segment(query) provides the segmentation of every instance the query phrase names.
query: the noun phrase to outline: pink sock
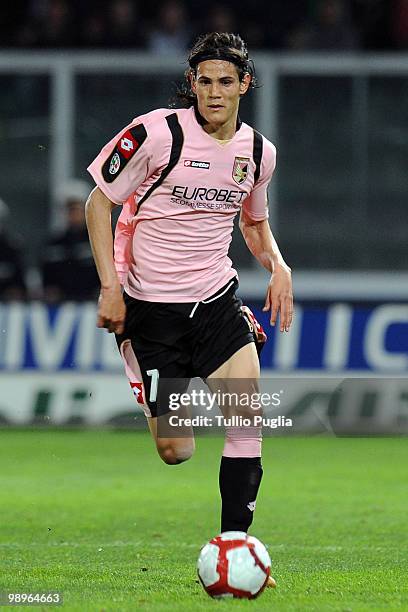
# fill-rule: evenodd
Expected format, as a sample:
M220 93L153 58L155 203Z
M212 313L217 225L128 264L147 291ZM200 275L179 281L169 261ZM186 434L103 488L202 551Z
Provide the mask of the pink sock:
M223 457L239 458L260 457L261 455L262 437L262 427L226 427L225 444L224 442Z

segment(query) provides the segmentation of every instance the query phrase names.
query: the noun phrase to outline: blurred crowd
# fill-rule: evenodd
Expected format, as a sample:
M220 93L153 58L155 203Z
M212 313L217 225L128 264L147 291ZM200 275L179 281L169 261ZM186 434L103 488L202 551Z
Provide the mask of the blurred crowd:
M302 50L395 50L408 48L408 0L293 0L286 2L275 0L244 1L152 0L147 3L137 0L89 0L85 2L78 0L14 0L11 4L3 3L0 12L0 45L4 48L75 48L90 49L111 48L145 50L159 54L183 53L199 33L207 31L238 31L247 41L252 49Z
M12 234L8 228L9 208L4 201L0 199L0 301L8 301L32 299L39 299L54 303L69 300L76 301L95 300L99 292L99 282L89 242L85 219L85 202L92 188L86 182L74 179L61 186L59 197L60 228L56 231L51 232L42 246L40 260L29 265L25 258L24 247L21 237Z

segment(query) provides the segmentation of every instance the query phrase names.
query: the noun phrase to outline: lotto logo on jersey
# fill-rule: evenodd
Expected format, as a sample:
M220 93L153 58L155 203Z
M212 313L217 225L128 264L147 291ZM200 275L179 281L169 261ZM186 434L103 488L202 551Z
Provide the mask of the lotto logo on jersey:
M145 404L143 392L143 383L139 382L135 382L135 383L130 382L130 385L132 389L134 395L138 404L143 405Z
M209 169L210 167L210 163L208 162L192 160L185 160L184 162L184 166L187 167L197 168L204 169Z
M124 157L128 159L132 156L139 146L139 144L133 136L129 130L122 136L122 137L118 143L118 148Z

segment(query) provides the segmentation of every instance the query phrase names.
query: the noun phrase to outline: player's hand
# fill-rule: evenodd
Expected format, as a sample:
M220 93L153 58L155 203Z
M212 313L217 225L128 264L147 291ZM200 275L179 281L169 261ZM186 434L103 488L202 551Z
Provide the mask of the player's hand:
M119 286L112 289L102 289L99 297L98 306L97 327L106 328L109 333L113 332L117 334L122 334L124 330L124 325L126 312L126 308L120 288Z
M293 314L293 297L292 286L291 269L285 264L276 264L268 286L265 303L262 311L267 311L271 310L270 325L275 326L279 313L280 323L280 332L288 331L292 322Z

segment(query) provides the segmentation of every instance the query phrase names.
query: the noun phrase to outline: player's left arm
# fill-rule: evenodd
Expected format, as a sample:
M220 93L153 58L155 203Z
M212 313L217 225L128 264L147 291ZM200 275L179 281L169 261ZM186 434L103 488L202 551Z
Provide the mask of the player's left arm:
M251 219L243 207L240 218L240 228L248 248L257 259L271 274L267 290L265 304L263 310L267 311L271 310L270 322L274 327L279 313L280 321L280 332L289 331L293 315L293 298L291 269L285 262L270 228L268 219L258 221Z
M270 323L274 326L279 313L280 323L280 332L289 331L293 315L293 298L291 269L285 262L270 228L268 218L267 188L273 174L276 163L276 150L272 143L263 138L263 152L259 178L247 199L243 202L240 219L240 228L248 248L257 259L271 274L267 290L264 311L271 311Z

